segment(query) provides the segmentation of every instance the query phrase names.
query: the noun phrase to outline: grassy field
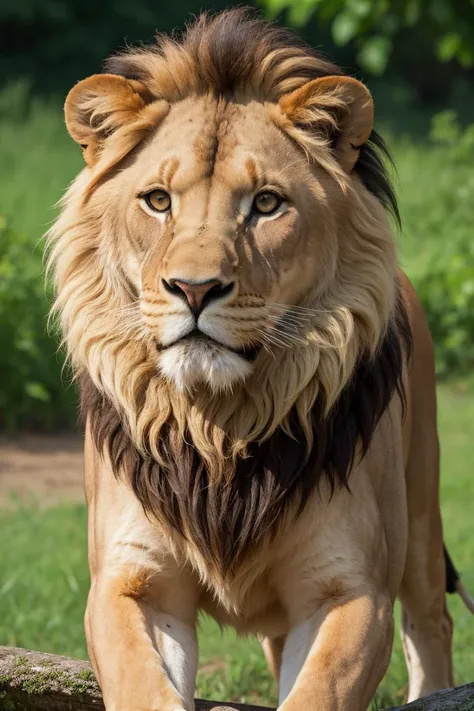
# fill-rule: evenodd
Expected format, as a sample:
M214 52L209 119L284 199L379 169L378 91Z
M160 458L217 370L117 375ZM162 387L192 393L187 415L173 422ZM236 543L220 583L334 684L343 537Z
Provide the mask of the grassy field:
M86 656L82 622L88 584L86 557L86 513L83 506L65 504L60 507L43 510L33 506L2 511L0 519L0 540L4 542L0 563L0 645L14 645L80 657ZM473 424L474 420L474 400L471 394L443 386L439 388L440 402L440 427L443 452L442 501L446 540L467 585L474 591L474 537L472 533L472 502L474 498L474 480L469 462L474 460ZM202 619L200 632L201 668L198 679L198 693L202 696L219 700L236 700L270 703L275 701L275 690L266 668L258 643L250 639L239 639L230 631L221 632L210 619ZM474 664L474 621L457 598L451 597L448 602L455 621L455 666L457 683L471 681ZM374 708L383 708L401 701L405 692L406 678L400 643L397 637L392 664L379 692Z

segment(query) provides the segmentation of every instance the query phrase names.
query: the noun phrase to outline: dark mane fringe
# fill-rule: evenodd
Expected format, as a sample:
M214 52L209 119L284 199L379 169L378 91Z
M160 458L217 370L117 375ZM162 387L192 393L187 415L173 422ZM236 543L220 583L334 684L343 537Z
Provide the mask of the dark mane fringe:
M153 79L148 70L147 56L162 55L172 41L191 59L194 71L200 72L203 90L213 89L218 95L226 95L249 83L267 56L278 49L279 54L275 62L281 63L288 59L295 59L294 63L288 62L286 71L278 74L279 82L295 77L310 80L329 75L343 75L342 70L287 29L260 19L258 13L250 8L237 8L213 15L204 13L179 36L174 39L162 34L157 35L155 45L113 56L106 62L104 71L133 79L138 79L149 86ZM361 148L355 169L366 187L391 213L399 225L400 217L396 199L384 161L391 163L389 152L381 136L374 130L367 141ZM310 66L303 61L305 57L314 58Z
M223 575L231 575L241 561L272 535L287 512L299 514L324 477L328 478L332 491L341 486L349 487L349 478L358 451L365 457L378 423L396 392L405 403L402 379L403 364L411 349L411 332L404 304L399 297L396 317L389 325L375 358L362 357L352 379L343 391L327 418L323 417L323 402L317 399L312 414L314 444L308 458L304 439L296 412L292 412L293 440L280 428L264 444L250 443L247 458L239 458L233 480L210 487L205 467L189 438L177 442L171 423L162 433L158 448L170 467L165 472L151 456L143 456L134 446L114 406L95 387L88 376L84 377L81 388L83 417L88 419L96 447L109 455L115 475L125 477L147 514L189 539L207 562Z

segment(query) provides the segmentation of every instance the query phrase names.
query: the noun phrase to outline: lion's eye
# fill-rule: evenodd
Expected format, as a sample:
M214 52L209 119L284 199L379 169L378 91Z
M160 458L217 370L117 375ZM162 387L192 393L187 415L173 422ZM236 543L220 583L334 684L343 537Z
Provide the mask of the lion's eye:
M268 215L274 213L279 208L283 201L281 197L275 193L270 191L264 191L255 196L252 207L254 213L262 215Z
M156 189L145 195L144 198L148 206L153 210L159 212L167 212L171 207L171 198L169 194L165 191L160 189Z

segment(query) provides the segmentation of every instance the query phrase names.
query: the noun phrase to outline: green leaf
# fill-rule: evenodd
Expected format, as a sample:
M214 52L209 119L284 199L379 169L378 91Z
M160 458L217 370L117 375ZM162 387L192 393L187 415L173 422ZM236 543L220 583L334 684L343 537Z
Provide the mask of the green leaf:
M316 7L320 4L318 0L291 0L288 2L289 12L289 19L292 24L297 27L305 26L310 18L316 11Z
M339 46L347 44L352 39L355 37L359 30L360 22L356 16L350 12L345 11L338 14L335 18L332 25L332 35L335 42Z
M374 35L364 42L358 54L358 60L364 68L373 74L378 75L382 75L386 69L392 48L392 41L387 37L380 35Z
M454 58L460 49L462 42L461 36L457 33L451 32L440 38L437 44L437 55L441 61L446 62Z
M460 63L462 67L466 69L471 67L474 62L474 55L472 49L470 45L463 41L461 46L458 51L456 57Z
M354 15L360 18L364 18L368 16L371 12L373 8L373 4L372 0L351 0L350 5L350 12Z
M281 12L290 4L291 0L265 0L259 4L262 4L265 8L265 14L268 19L273 19Z
M47 402L50 398L50 394L42 384L37 382L30 382L25 384L25 390L28 395L32 398L43 402Z

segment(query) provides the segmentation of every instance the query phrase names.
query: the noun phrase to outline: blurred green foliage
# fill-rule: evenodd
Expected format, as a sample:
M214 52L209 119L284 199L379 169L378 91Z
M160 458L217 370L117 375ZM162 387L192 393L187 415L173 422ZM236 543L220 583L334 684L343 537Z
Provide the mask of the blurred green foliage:
M355 41L358 62L366 70L379 76L384 73L394 46L406 31L422 26L424 34L428 36L433 49L439 60L445 62L455 59L464 67L471 67L474 61L474 4L466 0L262 0L270 15L277 16L283 9L288 9L288 19L296 26L306 25L313 14L321 24L330 24L333 41L340 46Z
M466 105L466 81L473 79L467 67L472 65L474 41L474 4L469 0L245 0L244 4L258 6L270 16L294 24L311 44L322 49L351 71L371 72L374 76L389 75L391 84L403 82L413 95L413 100L432 103L436 110L454 96L460 106ZM236 0L177 0L171 4L154 0L65 0L7 0L0 3L0 23L2 39L0 46L0 85L19 79L26 80L35 92L64 94L78 79L99 71L105 58L126 45L150 41L157 31L168 32L180 27L202 10L217 11L240 3Z
M66 369L62 375L64 359L53 336L47 333L47 315L51 294L46 290L42 260L43 252L42 236L55 214L53 207L70 181L82 166L82 157L65 130L61 107L57 101L30 96L28 83L23 81L12 84L0 92L0 241L0 429L14 430L21 427L50 429L71 426L76 420L75 392Z
M49 300L44 285L41 248L32 249L31 241L11 228L4 217L0 217L0 340L2 345L0 349L0 427L11 431L21 426L47 428L64 426L71 423L74 416L74 393L65 389L61 374L63 358L57 351L57 345L54 339L48 337L46 327Z
M432 335L435 341L438 373L442 376L448 376L454 373L465 375L472 374L474 367L474 241L472 236L474 221L474 174L472 170L474 159L474 125L462 129L454 112L448 110L434 117L431 135L431 142L442 147L443 163L440 168L443 174L439 178L446 182L445 203L440 205L445 239L443 244L433 251L416 283L418 293L425 307Z
M436 349L437 372L440 376L459 375L472 375L474 368L474 242L451 245L445 254L430 261L422 278L416 282L417 291L425 308Z
M164 2L160 0L43 0L7 0L0 3L0 23L2 30L2 42L0 46L0 81L27 78L35 88L44 91L65 91L79 79L99 71L104 60L110 53L129 44L150 41L157 31L171 31L202 9L220 10L233 4L231 0L178 0L174 2Z

